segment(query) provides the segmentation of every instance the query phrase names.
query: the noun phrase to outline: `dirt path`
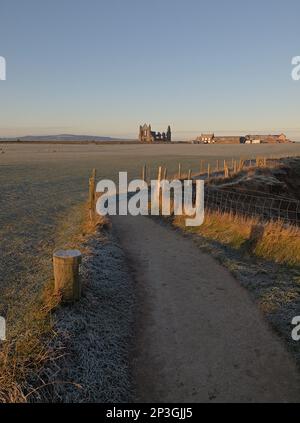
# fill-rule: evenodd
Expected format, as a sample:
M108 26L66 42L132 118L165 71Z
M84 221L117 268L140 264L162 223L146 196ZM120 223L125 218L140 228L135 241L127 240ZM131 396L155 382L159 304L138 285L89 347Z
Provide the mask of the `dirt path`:
M136 288L138 295L137 337L133 357L133 373L136 386L136 401L182 402L227 402L300 401L300 385L296 367L279 339L269 328L246 290L242 288L229 272L208 255L201 252L192 241L146 217L119 217L113 217L113 228L130 261L136 282Z

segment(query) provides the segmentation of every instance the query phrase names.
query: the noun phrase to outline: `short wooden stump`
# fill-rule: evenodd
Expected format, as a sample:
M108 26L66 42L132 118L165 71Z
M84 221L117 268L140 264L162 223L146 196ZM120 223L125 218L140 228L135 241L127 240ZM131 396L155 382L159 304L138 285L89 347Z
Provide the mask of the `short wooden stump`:
M79 271L82 260L82 256L80 250L58 250L54 252L53 257L54 276L55 284L55 292L61 294L63 302L71 302L78 301L81 296L81 286L80 273Z

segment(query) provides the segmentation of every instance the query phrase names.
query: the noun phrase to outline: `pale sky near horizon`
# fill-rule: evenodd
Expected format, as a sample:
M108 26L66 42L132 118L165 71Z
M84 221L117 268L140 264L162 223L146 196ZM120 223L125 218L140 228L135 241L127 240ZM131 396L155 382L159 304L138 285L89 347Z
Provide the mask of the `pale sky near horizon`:
M300 0L251 0L210 0L66 0L0 0L0 54L7 60L7 81L0 81L0 137L68 133L124 137L136 137L139 125L149 121L156 130L165 130L169 123L172 127L175 139L188 139L201 132L232 133L285 132L293 139L300 141L300 82L291 79L292 57L300 55Z

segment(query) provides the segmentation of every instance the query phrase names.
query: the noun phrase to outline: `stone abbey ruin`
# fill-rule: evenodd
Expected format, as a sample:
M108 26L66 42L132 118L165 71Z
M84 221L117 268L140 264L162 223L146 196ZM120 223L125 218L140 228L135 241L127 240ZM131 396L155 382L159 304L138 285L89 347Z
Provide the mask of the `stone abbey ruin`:
M151 126L151 125L144 124L143 126L140 126L139 135L139 141L144 143L165 142L171 142L172 139L171 128L169 125L166 132L158 132L152 131Z

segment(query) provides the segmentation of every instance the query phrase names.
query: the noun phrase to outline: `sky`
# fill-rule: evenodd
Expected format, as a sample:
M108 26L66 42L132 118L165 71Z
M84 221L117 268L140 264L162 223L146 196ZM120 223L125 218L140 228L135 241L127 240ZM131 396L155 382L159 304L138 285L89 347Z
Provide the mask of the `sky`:
M170 123L175 139L190 139L202 132L210 131L221 134L286 132L292 139L300 141L300 81L292 80L292 58L300 55L300 0L209 0L12 0L0 0L0 56L5 57L7 65L7 81L0 81L0 137L67 133L136 138L139 125L148 122L155 130L164 131Z

